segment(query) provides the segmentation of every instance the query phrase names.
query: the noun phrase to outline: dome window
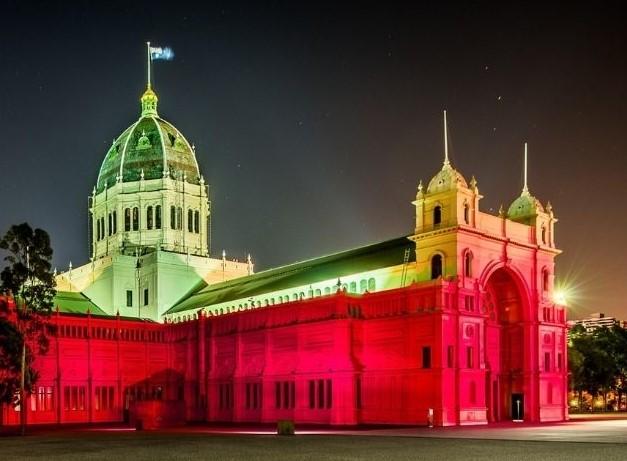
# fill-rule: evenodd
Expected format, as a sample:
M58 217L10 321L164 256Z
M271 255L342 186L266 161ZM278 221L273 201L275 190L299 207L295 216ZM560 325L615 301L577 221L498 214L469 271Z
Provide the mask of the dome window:
M161 205L157 205L155 208L155 228L157 229L161 229Z
M137 149L146 149L152 147L151 143L148 137L147 136L145 131L142 131L142 134L138 140L137 145Z
M442 221L442 210L440 205L439 205L434 208L433 213L433 222L435 226L439 225Z
M132 227L133 231L135 231L139 230L139 212L138 207L134 207L132 213Z
M435 254L431 259L431 279L434 280L442 276L442 256L439 254Z
M147 229L149 230L153 228L153 208L152 206L148 206L146 210L146 221Z

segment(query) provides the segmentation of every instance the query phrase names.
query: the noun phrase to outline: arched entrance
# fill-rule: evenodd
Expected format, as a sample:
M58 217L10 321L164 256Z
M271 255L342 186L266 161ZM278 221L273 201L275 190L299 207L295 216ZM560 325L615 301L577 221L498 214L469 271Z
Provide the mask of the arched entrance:
M485 284L485 304L489 316L486 322L486 363L487 369L486 380L486 401L489 421L527 420L529 416L525 414L525 365L525 359L528 349L525 339L524 322L526 318L526 297L522 293L522 285L518 275L506 268L499 268L492 273Z

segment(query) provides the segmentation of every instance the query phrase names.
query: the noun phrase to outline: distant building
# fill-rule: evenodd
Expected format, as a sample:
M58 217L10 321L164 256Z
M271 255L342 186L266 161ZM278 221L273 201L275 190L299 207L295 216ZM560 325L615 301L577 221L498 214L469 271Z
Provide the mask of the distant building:
M571 329L577 325L583 325L586 331L587 332L591 332L598 328L603 327L607 327L609 328L615 325L618 325L624 328L627 326L627 322L623 321L620 321L614 317L609 317L602 313L594 313L589 317L585 319L571 320L567 322L569 329Z

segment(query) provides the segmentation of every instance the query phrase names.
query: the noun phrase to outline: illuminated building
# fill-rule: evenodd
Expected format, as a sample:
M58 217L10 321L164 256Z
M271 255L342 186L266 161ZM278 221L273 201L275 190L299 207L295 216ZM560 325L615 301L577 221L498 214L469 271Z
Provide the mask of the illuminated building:
M114 141L104 160L90 204L92 227L92 262L59 275L58 312L52 317L59 330L49 353L35 362L42 376L28 405L30 423L110 422L139 418L147 426L187 421L274 422L280 419L335 425L374 424L426 424L431 417L435 425L480 424L515 419L534 422L566 419L566 328L564 307L552 302L555 247L553 210L530 195L526 179L520 196L496 216L480 211L481 196L475 177L469 182L449 163L445 122L445 158L441 170L424 186L420 182L415 200L415 229L399 238L254 274L251 262L238 263L208 256L208 198L193 149L177 129L157 116L157 97L150 87L142 97L142 117ZM3 424L17 424L20 412L3 407Z

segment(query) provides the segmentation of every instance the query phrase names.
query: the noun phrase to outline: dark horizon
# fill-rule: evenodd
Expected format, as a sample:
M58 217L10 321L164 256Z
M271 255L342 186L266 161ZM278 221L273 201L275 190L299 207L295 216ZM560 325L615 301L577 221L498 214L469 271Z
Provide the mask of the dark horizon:
M627 321L626 214L619 209L627 173L625 122L627 115L627 56L626 6L617 1L599 4L453 3L358 5L325 3L294 5L282 2L168 6L114 2L107 5L5 2L0 22L0 130L4 144L0 161L6 178L0 185L3 202L0 231L25 220L50 232L55 252L54 261L60 270L88 262L87 202L109 143L139 116L139 98L145 86L145 41L174 48L174 61L154 63L154 83L161 116L173 123L195 145L198 161L211 190L213 206L212 254L242 259L251 252L257 271L403 235L413 231L414 211L412 205L419 179L426 183L440 168L443 156L441 110L448 109L452 163L468 180L475 175L482 196L481 210L496 214L501 204L506 208L521 193L523 142L529 142L529 188L544 205L550 200L557 218L556 243L565 253L557 258L557 279L577 288L570 300L570 319L601 311Z

